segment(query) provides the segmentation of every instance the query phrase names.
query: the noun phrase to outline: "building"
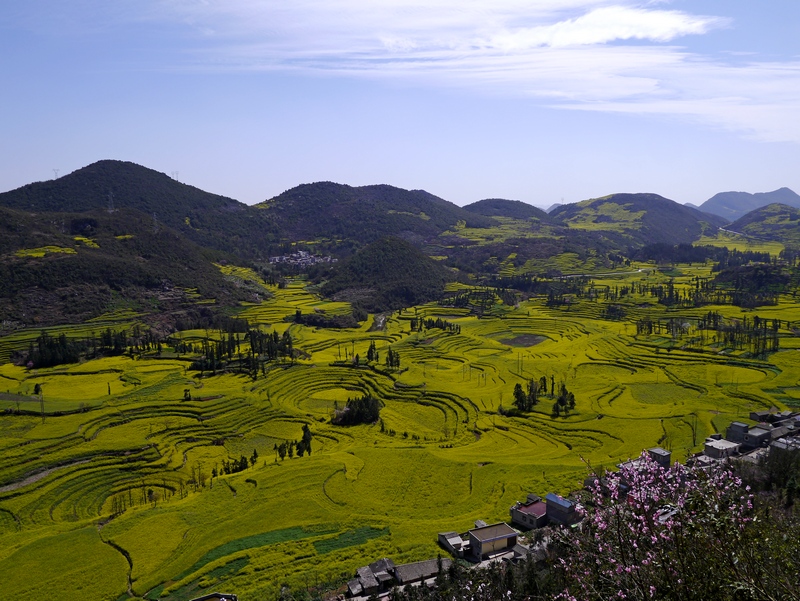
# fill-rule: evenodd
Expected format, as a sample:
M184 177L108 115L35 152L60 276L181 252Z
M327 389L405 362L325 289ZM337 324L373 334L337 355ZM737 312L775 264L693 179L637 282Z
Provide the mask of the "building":
M716 459L724 459L739 453L740 444L728 440L722 439L707 438L704 447L704 454L709 457Z
M391 559L383 558L357 570L356 577L347 582L347 593L349 597L367 596L387 591L396 585L404 585L423 581L436 576L439 570L440 561L443 570L447 570L452 564L452 559L434 559L397 566Z
M463 539L458 533L453 532L438 533L438 541L441 546L455 557L463 558L464 554L465 541Z
M671 452L659 447L648 449L648 453L651 459L665 469L669 469L671 462Z
M394 570L394 574L399 585L403 585L417 582L421 582L437 576L439 569L439 559L431 559L423 561L397 566ZM441 559L441 567L443 571L447 571L453 562L449 559Z
M545 498L546 508L546 516L549 522L564 526L568 526L580 521L581 516L577 511L573 502L553 493L548 493Z
M770 430L756 426L752 428L745 434L743 446L747 448L758 448L763 446L767 446L772 439L771 432Z
M783 452L795 452L800 451L800 440L793 438L783 438L783 439L772 441L769 447L769 451L770 455Z
M517 543L517 532L505 523L501 522L496 524L470 530L468 533L472 557L478 560L487 558L498 553L511 551Z
M214 592L191 600L192 601L238 601L238 597L234 594L230 594Z
M749 426L741 422L732 422L727 429L725 437L729 441L741 444L744 444L746 436L749 430Z
M529 494L526 502L518 502L510 508L510 515L512 523L525 530L529 530L542 527L547 524L546 505L539 496L533 494Z
M760 411L752 411L749 417L752 421L757 422L767 422L770 416L770 412L765 410Z

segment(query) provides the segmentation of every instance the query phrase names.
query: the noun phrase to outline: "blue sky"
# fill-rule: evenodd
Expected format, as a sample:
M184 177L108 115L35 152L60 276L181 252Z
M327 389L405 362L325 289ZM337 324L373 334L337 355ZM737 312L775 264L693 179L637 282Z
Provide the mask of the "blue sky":
M461 205L488 197L512 198L543 206L621 192L655 192L681 202L698 203L723 190L768 191L785 185L800 193L800 45L796 31L800 6L795 0L673 0L297 0L278 2L255 0L75 0L25 0L0 11L0 73L3 83L3 114L0 120L0 191L61 175L103 158L134 161L204 189L254 204L301 183L329 180L356 185L386 183L406 188L421 188Z

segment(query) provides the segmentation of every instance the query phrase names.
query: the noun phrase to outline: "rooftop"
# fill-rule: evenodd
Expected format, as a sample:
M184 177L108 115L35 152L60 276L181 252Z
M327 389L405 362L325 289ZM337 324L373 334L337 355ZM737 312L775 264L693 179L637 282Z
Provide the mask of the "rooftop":
M484 542L514 536L518 533L506 523L502 522L496 524L470 530L469 533L482 542Z
M721 450L726 450L731 448L740 446L739 443L735 443L724 439L709 439L711 438L705 440L705 446Z
M398 581L404 583L430 578L438 573L439 559L428 560L396 566L394 571ZM450 559L441 559L442 569L447 570L452 563Z
M546 513L546 503L542 501L536 501L538 502L524 504L520 504L515 508L520 512L526 514L533 515L537 517L543 517Z
M561 507L561 508L568 509L572 507L573 505L571 501L565 499L554 493L548 493L546 496L547 503L552 503Z

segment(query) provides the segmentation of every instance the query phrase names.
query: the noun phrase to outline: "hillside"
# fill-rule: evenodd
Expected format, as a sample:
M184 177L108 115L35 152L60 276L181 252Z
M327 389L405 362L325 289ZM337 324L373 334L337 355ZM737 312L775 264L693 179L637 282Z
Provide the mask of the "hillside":
M324 284L321 290L324 295L355 303L372 312L397 309L427 302L440 297L445 283L454 279L452 272L427 256L406 241L392 237L385 237L361 249L348 260L337 266L332 277Z
M34 183L0 194L0 206L31 212L62 212L79 213L108 210L112 203L115 209L134 209L181 233L198 244L246 256L253 256L266 253L270 244L276 241L276 230L266 214L233 199L213 194L179 182L162 173L133 163L113 160L101 160L55 180Z
M215 299L219 305L236 304L238 300L253 300L253 295L235 287L213 263L230 259L230 255L198 246L179 233L163 225L154 225L152 219L137 211L123 208L110 214L106 211L89 211L82 213L29 213L0 207L0 320L41 325L78 322L118 308L163 312L198 298Z
M631 244L648 244L663 242L674 244L679 243L689 243L698 239L705 231L713 231L724 224L727 220L680 204L655 194L626 194L622 193L560 206L550 213L550 217L572 229L599 231L620 235Z
M725 192L719 193L706 201L700 206L700 210L724 217L730 221L734 221L754 210L769 204L779 203L800 209L800 196L788 188L784 187L771 192L753 194L745 192Z
M726 227L726 229L753 237L780 242L786 244L800 245L800 210L794 207L778 203L774 203L753 210Z
M415 239L435 236L465 221L468 227L486 228L495 224L490 218L468 212L454 204L421 190L406 190L386 185L376 185L357 187L328 182L299 185L257 206L280 227L282 237L295 240L334 239L350 239L360 243L373 241L387 235L392 235Z
M545 211L526 203L514 200L498 199L494 199L481 200L463 207L465 210L473 213L490 217L500 216L526 220L535 219L545 222L551 221L548 215Z

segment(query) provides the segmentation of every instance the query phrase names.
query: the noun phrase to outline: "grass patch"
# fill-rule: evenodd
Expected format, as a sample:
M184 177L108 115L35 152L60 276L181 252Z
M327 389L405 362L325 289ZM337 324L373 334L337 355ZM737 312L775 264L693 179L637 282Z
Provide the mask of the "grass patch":
M313 545L317 553L321 555L346 548L361 545L372 539L390 535L389 527L380 529L372 527L362 527L354 530L344 532L335 537L314 542Z

